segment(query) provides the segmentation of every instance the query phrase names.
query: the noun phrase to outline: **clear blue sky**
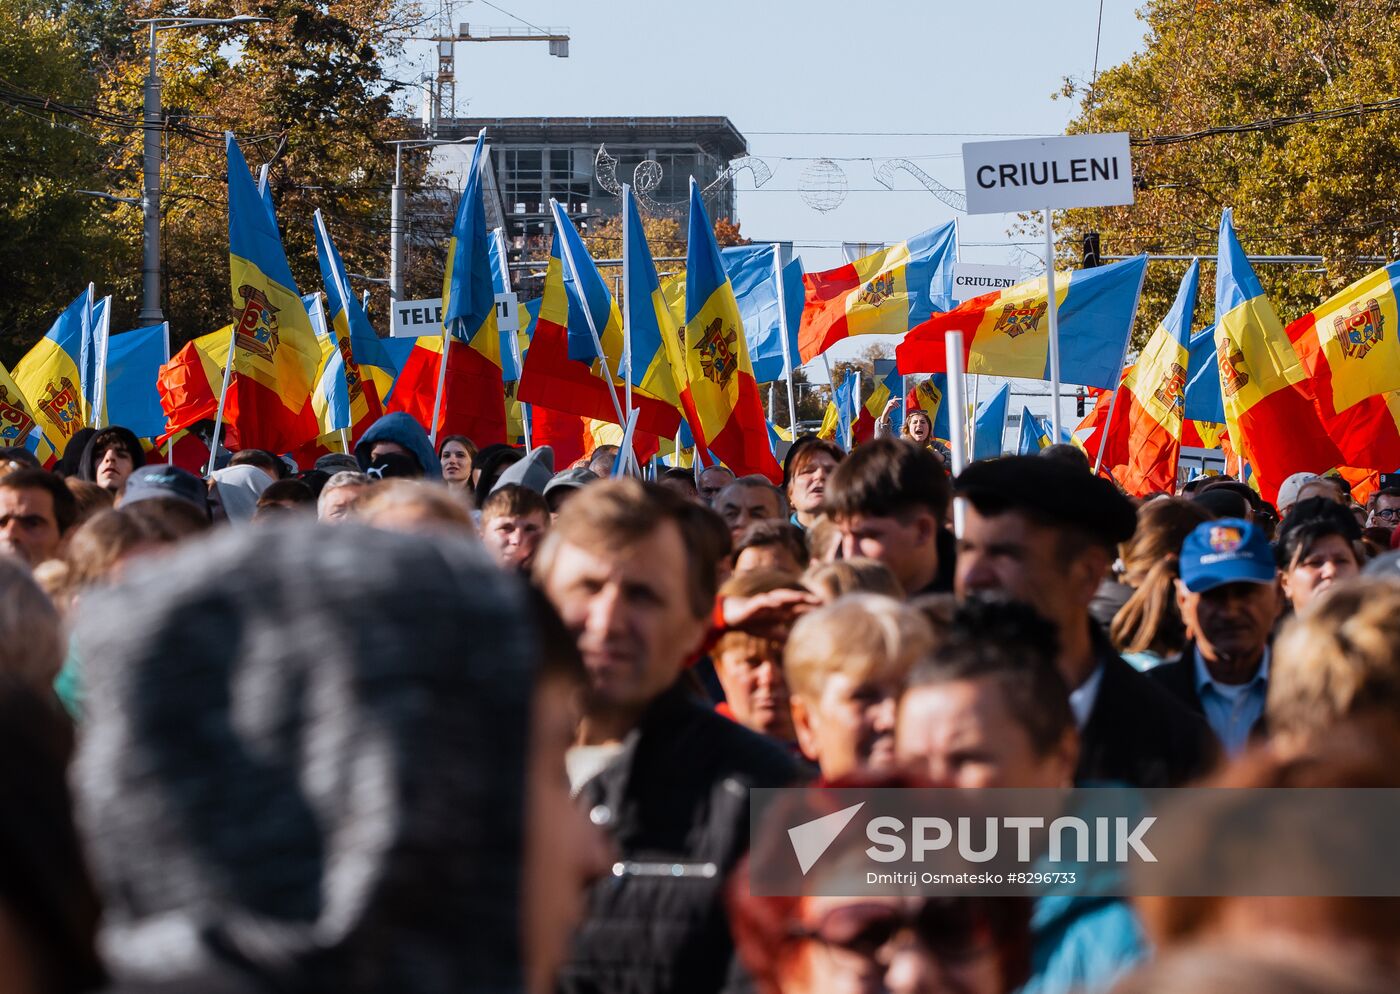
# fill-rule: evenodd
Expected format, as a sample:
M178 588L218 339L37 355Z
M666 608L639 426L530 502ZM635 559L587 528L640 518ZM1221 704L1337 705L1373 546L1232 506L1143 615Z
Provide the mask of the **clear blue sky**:
M956 216L907 174L899 173L894 193L879 186L865 158L907 157L949 188L962 189L960 144L981 134L1059 134L1077 108L1075 101L1051 99L1065 75L1088 80L1093 67L1100 0L1067 0L1053 5L1029 0L985 0L979 3L806 0L709 0L697 4L662 0L611 0L589 3L566 0L490 0L498 7L538 26L567 26L572 37L569 59L550 58L543 43L457 44L457 108L461 116L574 115L723 115L730 118L774 174L761 190L745 172L736 179L742 231L755 240L794 240L809 270L838 264L840 241L895 241ZM964 261L1036 265L1009 243L1010 216L991 215L960 220ZM1132 3L1104 0L1099 68L1122 62L1141 46L1143 30ZM849 192L841 206L823 215L806 206L799 192L803 169L828 156L845 172ZM451 21L483 26L522 26L484 0L456 3ZM394 67L404 78L435 66L429 44L413 44L409 65ZM853 135L840 132L895 132L890 135ZM437 0L423 0L425 11L437 10Z

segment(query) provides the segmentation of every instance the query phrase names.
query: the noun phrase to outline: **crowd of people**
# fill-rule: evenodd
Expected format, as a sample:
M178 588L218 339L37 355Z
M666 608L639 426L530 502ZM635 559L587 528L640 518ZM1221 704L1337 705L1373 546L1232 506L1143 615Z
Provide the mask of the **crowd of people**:
M719 467L661 469L650 482L617 472L618 448L602 445L572 466L555 466L552 452L430 438L409 416L380 419L349 453L324 454L311 468L262 450L235 451L205 478L146 458L136 437L119 427L83 431L49 470L22 449L0 449L0 784L8 803L0 835L0 991L336 992L953 992L959 994L1382 992L1400 977L1400 902L1393 898L1211 897L762 897L749 890L750 789L798 785L963 788L1098 786L1400 787L1400 516L1400 487L1384 486L1361 504L1337 477L1291 477L1272 506L1238 481L1205 478L1139 502L1125 497L1071 445L972 463L954 477L925 425L850 450L807 435L786 450L783 487Z

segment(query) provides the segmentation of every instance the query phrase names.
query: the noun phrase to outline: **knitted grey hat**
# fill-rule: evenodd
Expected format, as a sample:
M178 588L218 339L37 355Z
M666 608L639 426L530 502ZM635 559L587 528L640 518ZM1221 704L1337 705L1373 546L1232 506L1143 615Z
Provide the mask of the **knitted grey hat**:
M133 568L117 586L84 599L76 635L88 682L88 714L75 771L80 817L105 905L102 948L113 977L121 983L177 983L213 973L237 975L262 990L457 994L462 991L515 991L520 986L519 892L524 774L534 645L520 586L490 565L478 545L462 541L289 521L253 531L225 531Z

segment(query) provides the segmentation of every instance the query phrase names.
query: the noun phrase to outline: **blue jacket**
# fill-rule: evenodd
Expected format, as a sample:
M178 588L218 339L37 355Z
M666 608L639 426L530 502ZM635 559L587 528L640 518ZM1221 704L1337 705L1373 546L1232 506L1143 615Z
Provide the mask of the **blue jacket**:
M425 477L431 479L441 479L440 463L425 430L414 418L404 412L393 412L385 415L376 421L364 434L356 446L354 455L363 470L367 470L371 464L370 454L374 444L380 441L390 441L400 445L413 454L423 468Z
M1018 994L1068 994L1073 991L1089 994L1103 991L1146 956L1145 942L1138 922L1126 903L1116 898L1095 896L1044 895L1036 899L1031 920L1033 949L1031 978Z

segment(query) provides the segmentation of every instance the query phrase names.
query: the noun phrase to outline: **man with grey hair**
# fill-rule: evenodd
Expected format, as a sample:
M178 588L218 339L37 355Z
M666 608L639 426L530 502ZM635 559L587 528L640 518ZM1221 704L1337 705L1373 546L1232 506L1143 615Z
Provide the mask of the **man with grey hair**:
M340 471L331 476L322 489L317 500L317 516L320 521L331 523L341 522L349 518L357 503L373 482L367 474L359 471Z
M722 517L729 528L736 544L749 526L760 521L771 520L786 521L790 513L786 496L763 476L749 475L735 480L718 493L712 504L714 510Z

